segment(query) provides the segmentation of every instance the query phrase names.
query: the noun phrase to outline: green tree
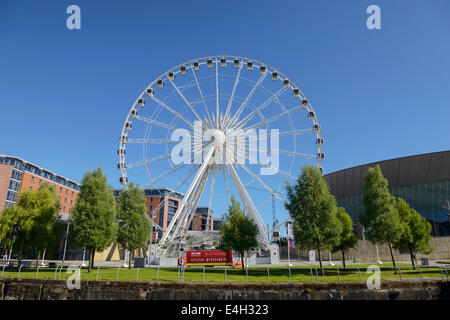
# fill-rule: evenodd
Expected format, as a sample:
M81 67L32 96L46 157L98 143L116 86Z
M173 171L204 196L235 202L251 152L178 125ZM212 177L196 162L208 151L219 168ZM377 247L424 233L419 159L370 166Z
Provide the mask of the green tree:
M130 257L129 268L131 268L132 255L134 255L134 251L145 247L149 239L150 229L150 222L146 212L146 203L144 191L132 183L130 183L127 189L121 191L119 195L117 210L117 218L118 224L117 241L121 247L130 251Z
M113 192L107 183L107 179L100 167L96 170L87 172L84 177L81 184L80 192L73 210L73 226L72 230L76 246L80 248L85 247L89 250L89 273L94 263L95 251L101 251L106 249L115 240L117 228L116 213L116 206Z
M0 241L1 245L9 250L13 245L15 241L18 221L16 219L18 211L17 207L5 207L0 213Z
M401 234L402 228L399 215L396 206L395 198L391 195L388 189L388 182L381 172L381 169L378 164L375 168L369 168L364 177L364 197L363 201L365 210L361 218L361 222L365 228L368 239L379 244L387 243L389 247L394 269L396 265L392 248L393 244L397 242Z
M0 219L0 241L6 246L11 246L14 241L15 248L19 250L19 264L21 263L24 252L37 253L39 257L40 252L45 246L49 244L52 227L56 219L57 212L59 207L59 200L56 195L54 188L44 183L38 190L26 190L19 195L17 203L11 208L6 208L2 213Z
M240 203L236 201L232 195L231 199L231 203L229 207L227 215L224 216L224 224L221 226L220 231L222 237L221 242L222 240L221 246L225 249L231 249L239 253L241 260L243 273L245 273L244 264L244 254L250 249L258 245L257 237L259 232L257 226L250 218L245 215L240 206Z
M409 206L402 198L397 198L397 209L401 221L402 229L401 235L397 242L393 246L399 249L409 250L412 264L415 270L416 258L416 252L420 252L428 255L432 249L430 243L432 238L431 233L432 228L431 224L427 221L414 209Z
M354 248L358 242L358 238L353 232L353 222L351 218L348 214L343 207L338 207L336 215L341 225L341 231L339 237L339 242L335 245L333 247L331 251L334 253L340 251L342 256L343 267L346 268L345 259L345 252L349 249Z
M24 251L31 253L37 253L37 264L39 264L40 255L46 247L47 248L51 249L59 239L54 238L54 226L56 222L57 215L60 205L58 196L56 194L56 190L54 186L51 186L47 183L43 183L37 191L35 191L39 201L40 213L36 217L34 225L29 234L28 240L25 244Z
M334 197L330 194L328 185L323 178L320 170L311 166L304 166L302 172L294 186L287 185L287 200L286 207L294 221L293 227L295 240L301 249L317 249L322 274L324 274L321 252L324 250L331 250L333 246L337 245L341 231L341 225L336 215L336 202Z

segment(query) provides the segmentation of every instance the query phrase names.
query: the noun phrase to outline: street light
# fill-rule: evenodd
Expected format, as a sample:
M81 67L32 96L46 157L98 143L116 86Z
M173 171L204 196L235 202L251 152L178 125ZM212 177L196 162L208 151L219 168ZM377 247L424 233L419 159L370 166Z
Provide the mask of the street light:
M66 233L66 237L64 247L63 257L62 262L62 266L64 266L66 253L67 244L69 231L70 226L71 210L69 210L69 215L67 224Z

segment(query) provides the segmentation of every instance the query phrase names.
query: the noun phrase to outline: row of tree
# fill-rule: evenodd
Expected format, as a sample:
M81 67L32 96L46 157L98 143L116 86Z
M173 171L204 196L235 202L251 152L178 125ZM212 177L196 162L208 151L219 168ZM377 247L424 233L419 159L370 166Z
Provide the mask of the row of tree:
M412 265L415 266L416 262L416 253L419 252L427 254L431 253L431 224L422 217L416 210L412 208L401 198L396 198L390 194L388 187L388 181L383 175L380 167L378 165L374 168L370 168L367 172L364 178L364 213L361 217L361 222L365 228L368 239L376 243L388 245L394 267L395 267L395 261L392 248L399 249L408 250L410 254Z
M358 240L353 231L353 223L351 218L342 207L337 207L335 197L330 194L328 186L319 169L309 166L305 166L295 185L287 185L288 200L286 207L294 221L294 236L297 244L303 249L317 249L321 269L323 273L321 251L328 250L335 252L341 251L344 268L345 266L345 252L351 248L355 248ZM427 254L431 252L431 224L422 217L402 199L393 197L390 193L388 187L388 181L384 177L379 166L368 170L364 178L364 212L360 218L368 239L376 244L388 244L394 267L395 263L393 248L405 250L409 250L413 267L416 263L416 252L421 252Z
M87 172L82 181L79 195L68 223L70 227L70 243L73 248L84 248L89 250L89 272L93 266L95 252L106 250L113 242L117 242L121 248L128 250L133 254L135 250L145 248L150 238L151 222L147 215L144 191L131 183L128 188L120 193L117 204L112 190L107 183L107 179L100 167L96 170ZM19 195L17 203L13 207L4 209L0 214L0 243L3 248L11 248L19 253L19 264L24 253L37 254L38 258L43 250L49 251L59 243L64 233L63 222L57 216L60 204L54 187L45 183L37 190L26 190Z

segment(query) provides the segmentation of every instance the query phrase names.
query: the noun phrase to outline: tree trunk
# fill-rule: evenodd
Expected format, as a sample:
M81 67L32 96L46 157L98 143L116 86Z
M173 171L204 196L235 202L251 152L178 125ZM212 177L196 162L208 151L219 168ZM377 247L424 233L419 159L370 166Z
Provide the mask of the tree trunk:
M132 257L134 257L134 250L130 250L128 265L128 268L131 269L131 265Z
M341 249L342 259L344 270L346 268L345 259L345 253L343 249Z
M23 248L25 239L26 238L22 237L20 249L18 260L18 266L20 266L22 261L22 256Z
M95 249L91 247L90 246L89 259L89 265L88 272L90 273L92 268L94 267L94 263Z
M318 251L318 255L319 259L320 267L322 274L323 277L325 275L324 272L322 263L321 252L319 248L316 250Z
M411 244L408 244L410 253L411 260L412 264L413 270L415 270L415 256L412 249Z
M41 251L38 251L38 253L36 261L36 267L38 267L39 266L40 258Z
M393 264L394 271L395 275L397 273L395 261L392 249L392 245L389 241L388 245L389 243L389 247L392 260Z

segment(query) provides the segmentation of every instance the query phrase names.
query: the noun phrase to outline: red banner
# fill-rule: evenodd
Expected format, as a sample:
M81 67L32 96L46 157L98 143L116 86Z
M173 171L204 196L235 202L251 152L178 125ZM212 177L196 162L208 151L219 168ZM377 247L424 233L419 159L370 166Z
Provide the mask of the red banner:
M232 265L233 261L232 254L232 250L225 251L219 250L209 250L207 251L187 251L186 254L187 261L187 265Z

